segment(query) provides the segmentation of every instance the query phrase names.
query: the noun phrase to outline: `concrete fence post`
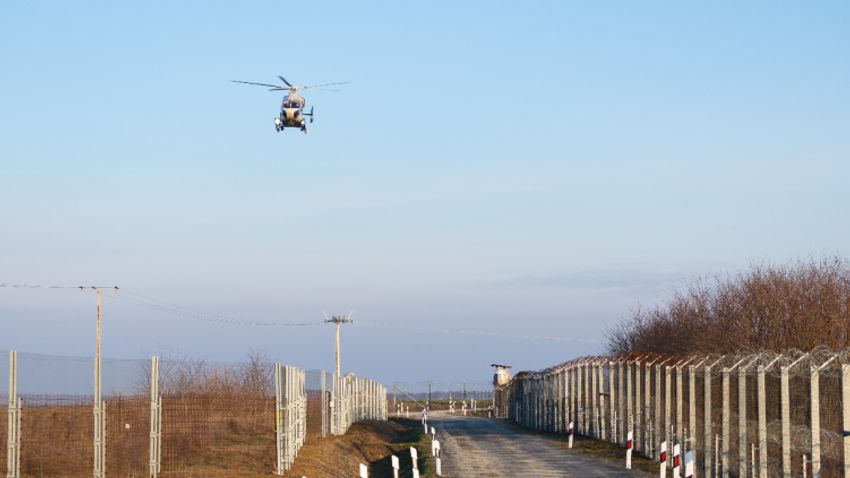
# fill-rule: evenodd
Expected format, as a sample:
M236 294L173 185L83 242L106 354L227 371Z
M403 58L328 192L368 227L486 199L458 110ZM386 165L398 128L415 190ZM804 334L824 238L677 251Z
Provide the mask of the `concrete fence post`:
M565 421L569 422L573 420L573 412L574 408L572 404L572 400L573 396L572 389L573 384L571 379L572 371L572 367L570 364L566 369L564 374L565 386L565 408L566 416Z
M704 473L706 478L712 478L712 460L716 459L715 454L711 449L711 445L714 441L712 435L712 419L711 415L712 411L711 372L712 367L720 361L719 359L712 364L704 366L704 440L705 448Z
M683 418L683 368L690 360L685 361L681 361L675 365L676 375L676 394L675 399L676 419L676 430L675 432L677 441L682 444L684 449L685 442Z
M583 394L582 397L583 403L581 408L583 417L583 433L586 435L590 435L590 414L588 411L590 407L589 392L589 365L586 361L582 367L582 390Z
M652 442L652 419L651 414L652 406L651 383L652 374L651 367L658 359L646 363L644 377L644 397L643 430L642 434L643 440L642 450L644 454L651 457L653 455L652 450L654 446Z
M673 429L672 424L672 376L671 372L674 368L670 365L666 365L664 368L664 418L663 427L657 427L660 431L659 439L663 439L668 445L668 449L664 452L668 452L670 447L671 447L675 444L671 435Z
M604 440L606 439L606 417L605 396L606 398L605 389L605 365L607 362L603 361L599 361L597 366L599 394L598 393L599 401L599 415L600 419L599 424L598 435L599 439Z
M789 365L780 367L780 390L781 394L780 399L782 437L782 456L783 478L791 478L792 474L791 453L791 434L790 429L791 425L790 406L790 387L789 378L790 370L809 355L805 354Z
M597 369L596 371L597 364L595 361L591 361L589 365L590 385L590 406L591 412L590 416L591 422L589 430L591 436L597 438L599 437L598 426L599 428L598 419L598 408Z
M642 369L640 359L635 361L636 366L635 371L635 401L633 435L634 446L635 450L639 452L641 451L640 447L642 435L641 431L642 421L641 395Z
M820 432L820 411L819 388L819 372L826 367L838 357L834 355L822 364L818 365L814 364L811 368L810 387L811 399L811 434L812 448L811 452L812 474L814 478L821 478L821 455Z
M691 364L688 368L689 381L688 414L689 412L688 425L690 443L688 445L689 450L695 451L697 447L696 414L696 366Z
M617 401L618 419L616 423L617 432L616 439L617 443L623 444L625 441L625 431L628 414L626 413L625 402L627 393L625 387L626 364L624 360L618 360L618 384Z
M650 441L653 447L653 452L655 446L659 441L667 443L667 438L665 435L661 418L662 416L662 390L661 386L662 382L662 366L664 362L655 363L655 378L654 401L652 436Z
M608 382L609 404L609 416L610 430L609 441L613 442L617 442L616 415L616 407L615 403L616 399L615 376L615 369L613 361L608 361Z
M813 365L810 371L810 396L811 402L810 408L811 420L811 452L812 474L813 478L821 478L821 472L820 428L819 395L819 366Z
M738 433L739 476L745 477L747 473L747 443L749 443L747 433L747 401L746 375L748 370L754 363L758 359L751 359L747 364L739 367L738 372Z
M626 364L626 414L622 417L626 420L623 424L623 431L628 434L632 434L632 429L634 413L632 411L632 394L634 393L632 389L632 373L634 365L634 361L631 361ZM628 443L628 436L626 439Z

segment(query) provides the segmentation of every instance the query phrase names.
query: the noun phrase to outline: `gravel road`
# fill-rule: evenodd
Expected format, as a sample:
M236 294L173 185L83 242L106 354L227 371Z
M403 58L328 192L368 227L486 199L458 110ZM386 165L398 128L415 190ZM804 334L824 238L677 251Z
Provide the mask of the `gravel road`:
M452 415L435 411L429 418L429 425L435 427L442 451L442 466L443 476L452 478L505 477L553 478L574 477L647 477L646 473L628 471L614 464L596 460L566 449L556 444L554 438L526 432L500 420Z

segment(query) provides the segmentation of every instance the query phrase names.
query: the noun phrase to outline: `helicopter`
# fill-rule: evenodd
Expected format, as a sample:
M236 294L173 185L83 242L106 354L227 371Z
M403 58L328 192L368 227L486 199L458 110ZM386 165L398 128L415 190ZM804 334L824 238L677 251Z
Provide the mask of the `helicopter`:
M279 116L274 118L275 131L280 132L287 128L299 128L302 132L307 133L307 120L307 115L311 124L314 118L314 113L312 105L309 113L305 112L306 104L306 100L296 92L302 90L347 84L349 82L342 82L303 86L293 85L282 76L278 75L278 78L284 83L279 85L233 80L230 81L237 83L268 87L270 91L289 91L288 95L283 99Z

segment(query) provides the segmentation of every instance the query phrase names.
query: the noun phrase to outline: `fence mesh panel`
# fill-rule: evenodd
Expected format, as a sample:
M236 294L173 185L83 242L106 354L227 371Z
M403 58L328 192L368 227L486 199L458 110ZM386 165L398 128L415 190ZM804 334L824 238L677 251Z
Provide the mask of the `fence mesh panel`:
M319 370L307 372L293 367L280 367L251 356L246 363L213 363L200 360L102 360L102 394L105 411L105 473L112 477L132 477L151 476L151 467L159 463L157 474L162 477L259 476L287 470L303 442L332 434L332 403L336 402L337 434L344 434L350 424L362 420L385 420L387 408L386 388L374 381L348 374L334 386L333 375ZM94 362L91 358L65 357L21 353L17 354L17 395L20 399L20 447L21 477L68 477L91 476L94 466ZM0 419L0 443L6 445L8 437L8 375L3 373ZM6 472L6 453L0 453L1 472ZM8 371L8 354L0 363ZM159 377L153 388L152 376Z

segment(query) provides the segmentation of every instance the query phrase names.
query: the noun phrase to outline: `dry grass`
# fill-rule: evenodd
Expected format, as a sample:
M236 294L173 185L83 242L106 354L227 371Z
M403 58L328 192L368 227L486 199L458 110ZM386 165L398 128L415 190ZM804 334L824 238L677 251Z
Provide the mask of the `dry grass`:
M292 468L285 476L289 477L330 478L337 478L341 476L357 476L359 463L369 464L369 477L380 478L392 478L391 457L393 453L399 457L402 477L410 476L411 460L408 447L414 446L418 448L420 460L418 465L423 478L433 476L426 462L426 452L430 449L420 429L418 421L401 419L384 422L368 421L354 424L344 436L320 438L307 443L302 449Z

